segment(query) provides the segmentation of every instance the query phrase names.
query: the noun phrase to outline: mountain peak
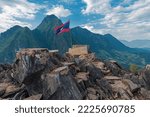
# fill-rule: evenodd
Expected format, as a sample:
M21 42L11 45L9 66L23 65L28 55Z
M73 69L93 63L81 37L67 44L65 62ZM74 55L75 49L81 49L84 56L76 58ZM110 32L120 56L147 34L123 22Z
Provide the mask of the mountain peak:
M17 29L24 28L18 25L16 25L11 28Z
M85 28L83 28L79 26L78 26L71 29L74 31L78 31L86 33L90 33L92 34L94 33L89 30ZM100 34L99 33L99 35L100 35Z
M12 27L6 31L2 33L1 34L1 38L8 38L11 34L11 37L14 33L23 29L24 28L18 25L16 25Z
M52 29L53 28L62 24L61 20L58 17L54 15L47 15L43 20L42 23L37 28L38 30L42 31L42 32L46 30L50 30L50 28ZM50 26L51 26L51 27Z
M12 27L6 31L6 32L10 32L16 30L14 31L19 30L24 28L18 25L16 25ZM5 32L4 32L4 33L5 33Z
M43 21L47 21L45 22L52 20L56 20L54 21L59 20L60 20L57 16L53 15L47 15L44 19Z

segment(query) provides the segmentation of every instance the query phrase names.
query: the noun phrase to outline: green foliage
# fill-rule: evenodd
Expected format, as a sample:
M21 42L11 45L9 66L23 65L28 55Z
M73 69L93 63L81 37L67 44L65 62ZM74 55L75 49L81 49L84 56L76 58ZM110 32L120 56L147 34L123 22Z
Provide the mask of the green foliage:
M138 71L138 66L135 64L131 64L130 67L130 71L134 73L137 73Z

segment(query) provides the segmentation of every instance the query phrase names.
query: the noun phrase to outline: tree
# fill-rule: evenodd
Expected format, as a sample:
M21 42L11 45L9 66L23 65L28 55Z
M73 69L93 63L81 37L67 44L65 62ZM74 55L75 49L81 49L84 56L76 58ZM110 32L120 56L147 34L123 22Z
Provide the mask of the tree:
M130 67L130 71L134 73L137 73L138 71L138 66L135 64L131 64Z

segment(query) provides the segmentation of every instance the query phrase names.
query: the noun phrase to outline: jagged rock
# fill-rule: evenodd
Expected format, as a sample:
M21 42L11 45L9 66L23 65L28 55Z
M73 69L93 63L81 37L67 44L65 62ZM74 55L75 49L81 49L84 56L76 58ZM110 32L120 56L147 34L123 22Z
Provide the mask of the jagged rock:
M95 95L96 95L96 90L94 88L90 87L88 88L87 89L88 93Z
M43 98L45 99L49 99L58 89L59 87L60 89L60 77L59 73L54 73L56 74L52 73L47 74L43 75L42 76L43 87L42 91L43 89L42 95L43 93Z
M97 96L93 94L89 93L88 95L87 93L87 99L90 100L98 100L98 96Z
M27 97L28 97L28 93L25 88L22 88L20 91L15 94L12 98L12 100L22 100Z
M108 69L109 69L112 75L117 76L121 76L125 73L124 72L119 64L115 61L108 61L110 62L105 62L105 64L107 68Z
M126 93L131 97L129 98L133 98L135 95L131 92L129 88L126 90Z
M2 95L3 98L8 97L12 95L14 95L19 92L22 88L12 84L8 84L8 85L3 96Z
M132 81L127 79L123 79L122 82L127 85L128 85L132 93L136 92L140 89L140 85L139 87L138 85L133 83Z
M78 88L78 89L82 95L82 99L86 99L85 98L87 94L87 84L85 84L89 81L82 81L80 82L76 81L79 83L76 84Z
M121 77L111 76L105 76L104 79L111 80L121 80L122 78Z
M19 81L20 83L27 82L25 83L30 82L31 79L32 81L32 75L35 74L40 74L41 71L44 70L44 69L49 58L49 51L46 49L32 48L34 49L23 49L22 51L18 52L16 56L17 56L17 60L18 62L16 64L16 71L14 75L15 79Z
M0 96L2 96L5 92L5 88L1 87L0 88Z
M25 100L38 100L42 99L42 94L36 94L38 95L34 95L24 99Z
M121 80L116 80L114 81L113 81L112 85L111 83L112 90L114 94L114 98L117 99L130 99L130 98L126 91L128 91L128 86L124 84Z
M143 70L141 74L143 79L144 79L144 80L146 84L146 88L150 90L150 72L149 65L147 65L147 67Z
M11 72L12 66L8 64L3 64L5 65L1 64L0 65L0 83L7 82L11 82L12 78L10 74L11 74Z
M132 74L134 73L126 73L123 75L123 79L127 79L130 80L135 84L136 84L141 87L146 87L146 84L144 80L140 74L139 76Z
M103 62L95 61L97 62L93 62L93 63L97 68L101 69L105 69L105 64Z
M140 91L143 97L143 99L145 99L150 100L150 91L147 90L143 88L141 88L141 91Z
M111 84L111 86L113 90L113 91L118 92L119 89L124 89L125 91L128 87L128 85L123 83L121 80L117 80L112 83L114 84Z
M69 70L68 67L69 66L62 66L64 67L60 67L52 71L55 73L59 73L61 75L67 75Z
M79 90L72 76L70 75L72 74L69 74L65 76L63 75L62 77L61 75L59 80L61 85L60 86L58 89L49 99L52 99L59 100L57 99L61 100L59 99L70 100L79 100L83 99L83 96Z
M0 64L0 72L12 69L12 66L8 64Z
M5 92L6 89L5 88L0 86L0 96L2 96Z
M63 64L62 62L63 66L70 66L76 64L73 62L63 62Z
M96 58L94 53L89 53L91 54L84 54L79 56L80 61L86 60L84 61L90 62L94 61Z
M49 100L53 99L58 100L75 100L88 99L92 100L103 99L128 99L126 100L133 99L150 99L150 68L148 64L142 71L135 75L129 71L124 70L116 61L107 61L109 62L102 61L96 58L94 53L89 53L87 46L79 46L75 46L67 53L64 56L59 54L58 50L50 50L43 48L39 48L23 49L17 53L16 58L16 62L12 65L0 65L0 99L23 100L31 99L35 100L36 99L41 100L39 99ZM81 48L85 48L81 52L75 50L80 50Z
M89 77L89 73L84 72L80 72L76 74L75 79L79 82L83 81L87 81Z
M3 96L7 88L10 84L8 83L0 83L0 96Z
M118 91L119 95L120 95L120 99L129 100L131 99L124 89L120 88Z
M112 95L112 88L108 81L104 79L97 79L96 82L97 87L99 87L100 93L99 91L100 95L102 90L103 94L102 95L104 99L108 99L112 97L113 93Z
M101 70L97 68L92 64L86 64L86 72L89 72L89 79L91 82L95 82L97 80L95 79L100 79L104 76Z

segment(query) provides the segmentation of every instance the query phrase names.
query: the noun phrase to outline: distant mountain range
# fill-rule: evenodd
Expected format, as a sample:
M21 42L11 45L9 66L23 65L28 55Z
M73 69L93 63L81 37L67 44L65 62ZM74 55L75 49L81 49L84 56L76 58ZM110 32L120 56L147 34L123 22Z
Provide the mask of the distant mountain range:
M93 33L86 29L79 27L72 28L70 32L59 35L55 35L53 28L57 26L62 24L61 20L59 19L54 15L49 15L51 16L46 16L42 22L38 27L33 30L28 29L30 28L25 27L15 26L11 28L5 32L1 34L0 39L0 62L2 63L11 62L14 60L16 51L17 51L22 48L32 48L32 47L36 48L41 47L39 48L57 49L62 53L66 52L71 45L74 44L85 44L90 46L90 50L96 53L96 56L101 59L108 60L113 59L117 61L125 67L129 67L130 64L136 64L140 67L142 67L147 64L150 63L150 52L147 50L137 49L133 49L128 47L123 44L118 40L116 38L109 34L103 35Z
M150 50L150 40L135 40L131 41L121 40L122 43L129 47L134 48L147 48L148 49L149 48Z

